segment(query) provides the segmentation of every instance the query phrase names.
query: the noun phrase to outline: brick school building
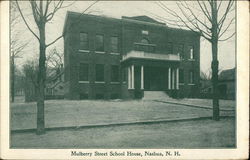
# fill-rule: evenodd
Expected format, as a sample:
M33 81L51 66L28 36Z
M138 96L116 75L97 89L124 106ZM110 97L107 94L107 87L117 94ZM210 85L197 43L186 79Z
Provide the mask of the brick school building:
M84 14L73 12L68 12L65 20L64 29L64 59L65 73L64 77L65 85L65 97L69 99L117 99L115 98L127 99L142 98L147 91L155 91L164 92L170 96L191 97L195 97L199 94L200 64L200 36L192 31L168 27L166 24L157 21L147 16L125 17L125 16L120 19Z

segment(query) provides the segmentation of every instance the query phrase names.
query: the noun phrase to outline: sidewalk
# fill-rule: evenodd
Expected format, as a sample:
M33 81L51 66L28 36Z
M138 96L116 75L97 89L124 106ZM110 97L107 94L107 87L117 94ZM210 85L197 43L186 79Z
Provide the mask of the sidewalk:
M202 101L203 100L197 99L180 99L182 100L171 99L167 98L169 99L163 99L155 100L153 101L159 102L171 104L182 105L190 107L200 108L213 110L212 104L212 100L206 100L206 99ZM234 101L228 100L220 100L220 111L235 111L235 107L236 105Z
M45 123L46 128L58 128L75 127L75 128L84 126L88 127L93 126L118 125L116 124L125 125L129 124L158 123L168 121L180 120L195 119L203 117L211 117L212 115L211 110L201 108L189 107L177 104L170 104L152 101L132 100L134 101L93 101L89 100L83 101L55 100L50 100L45 103ZM31 130L36 128L36 103L11 103L11 130ZM223 116L234 116L234 113L226 111L222 111L221 114Z

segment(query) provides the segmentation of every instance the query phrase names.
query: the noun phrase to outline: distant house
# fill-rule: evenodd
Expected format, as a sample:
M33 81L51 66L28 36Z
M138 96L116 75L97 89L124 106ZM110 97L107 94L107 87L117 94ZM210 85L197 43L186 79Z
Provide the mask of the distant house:
M236 81L236 79L235 68L231 68L233 69L224 70L220 73L219 78L219 82L218 86L220 94L220 98L227 99L235 99Z
M64 71L62 66L59 68L47 68L46 82L45 91L45 99L60 99L64 98ZM25 102L29 102L36 101L37 96L36 95L36 91L35 87L36 77L35 79L36 72L37 71L33 70L31 75L30 72L26 72L30 74L25 74L24 88Z
M201 93L207 94L208 92L209 94L212 93L212 89L211 85L212 87L211 80L205 79L201 79L200 81L200 85Z
M231 68L233 69L223 70L219 75L219 83L218 81L219 97L221 99L235 99L235 86L236 80L235 82L236 77L235 72L235 68ZM201 80L201 97L204 98L212 98L212 84L211 80Z

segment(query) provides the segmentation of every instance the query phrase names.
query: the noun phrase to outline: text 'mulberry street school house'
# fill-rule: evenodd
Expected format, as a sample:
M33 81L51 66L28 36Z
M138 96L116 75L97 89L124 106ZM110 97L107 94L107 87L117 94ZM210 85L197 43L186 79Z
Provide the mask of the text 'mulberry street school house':
M68 12L66 18L64 26L64 50L65 80L65 97L69 99L114 99L119 98L126 99L143 98L145 92L152 91L164 92L170 96L193 97L199 94L200 64L200 36L192 31L168 27L166 24L157 21L147 16L123 17L120 19L84 14L73 12Z

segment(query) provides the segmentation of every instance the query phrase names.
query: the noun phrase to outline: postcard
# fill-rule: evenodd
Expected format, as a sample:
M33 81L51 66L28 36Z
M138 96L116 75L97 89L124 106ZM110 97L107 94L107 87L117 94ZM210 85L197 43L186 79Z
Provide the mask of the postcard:
M24 1L14 0L12 1L1 1L1 40L1 113L1 159L8 159L248 159L249 139L249 1L222 0L194 1L58 1L50 0Z

